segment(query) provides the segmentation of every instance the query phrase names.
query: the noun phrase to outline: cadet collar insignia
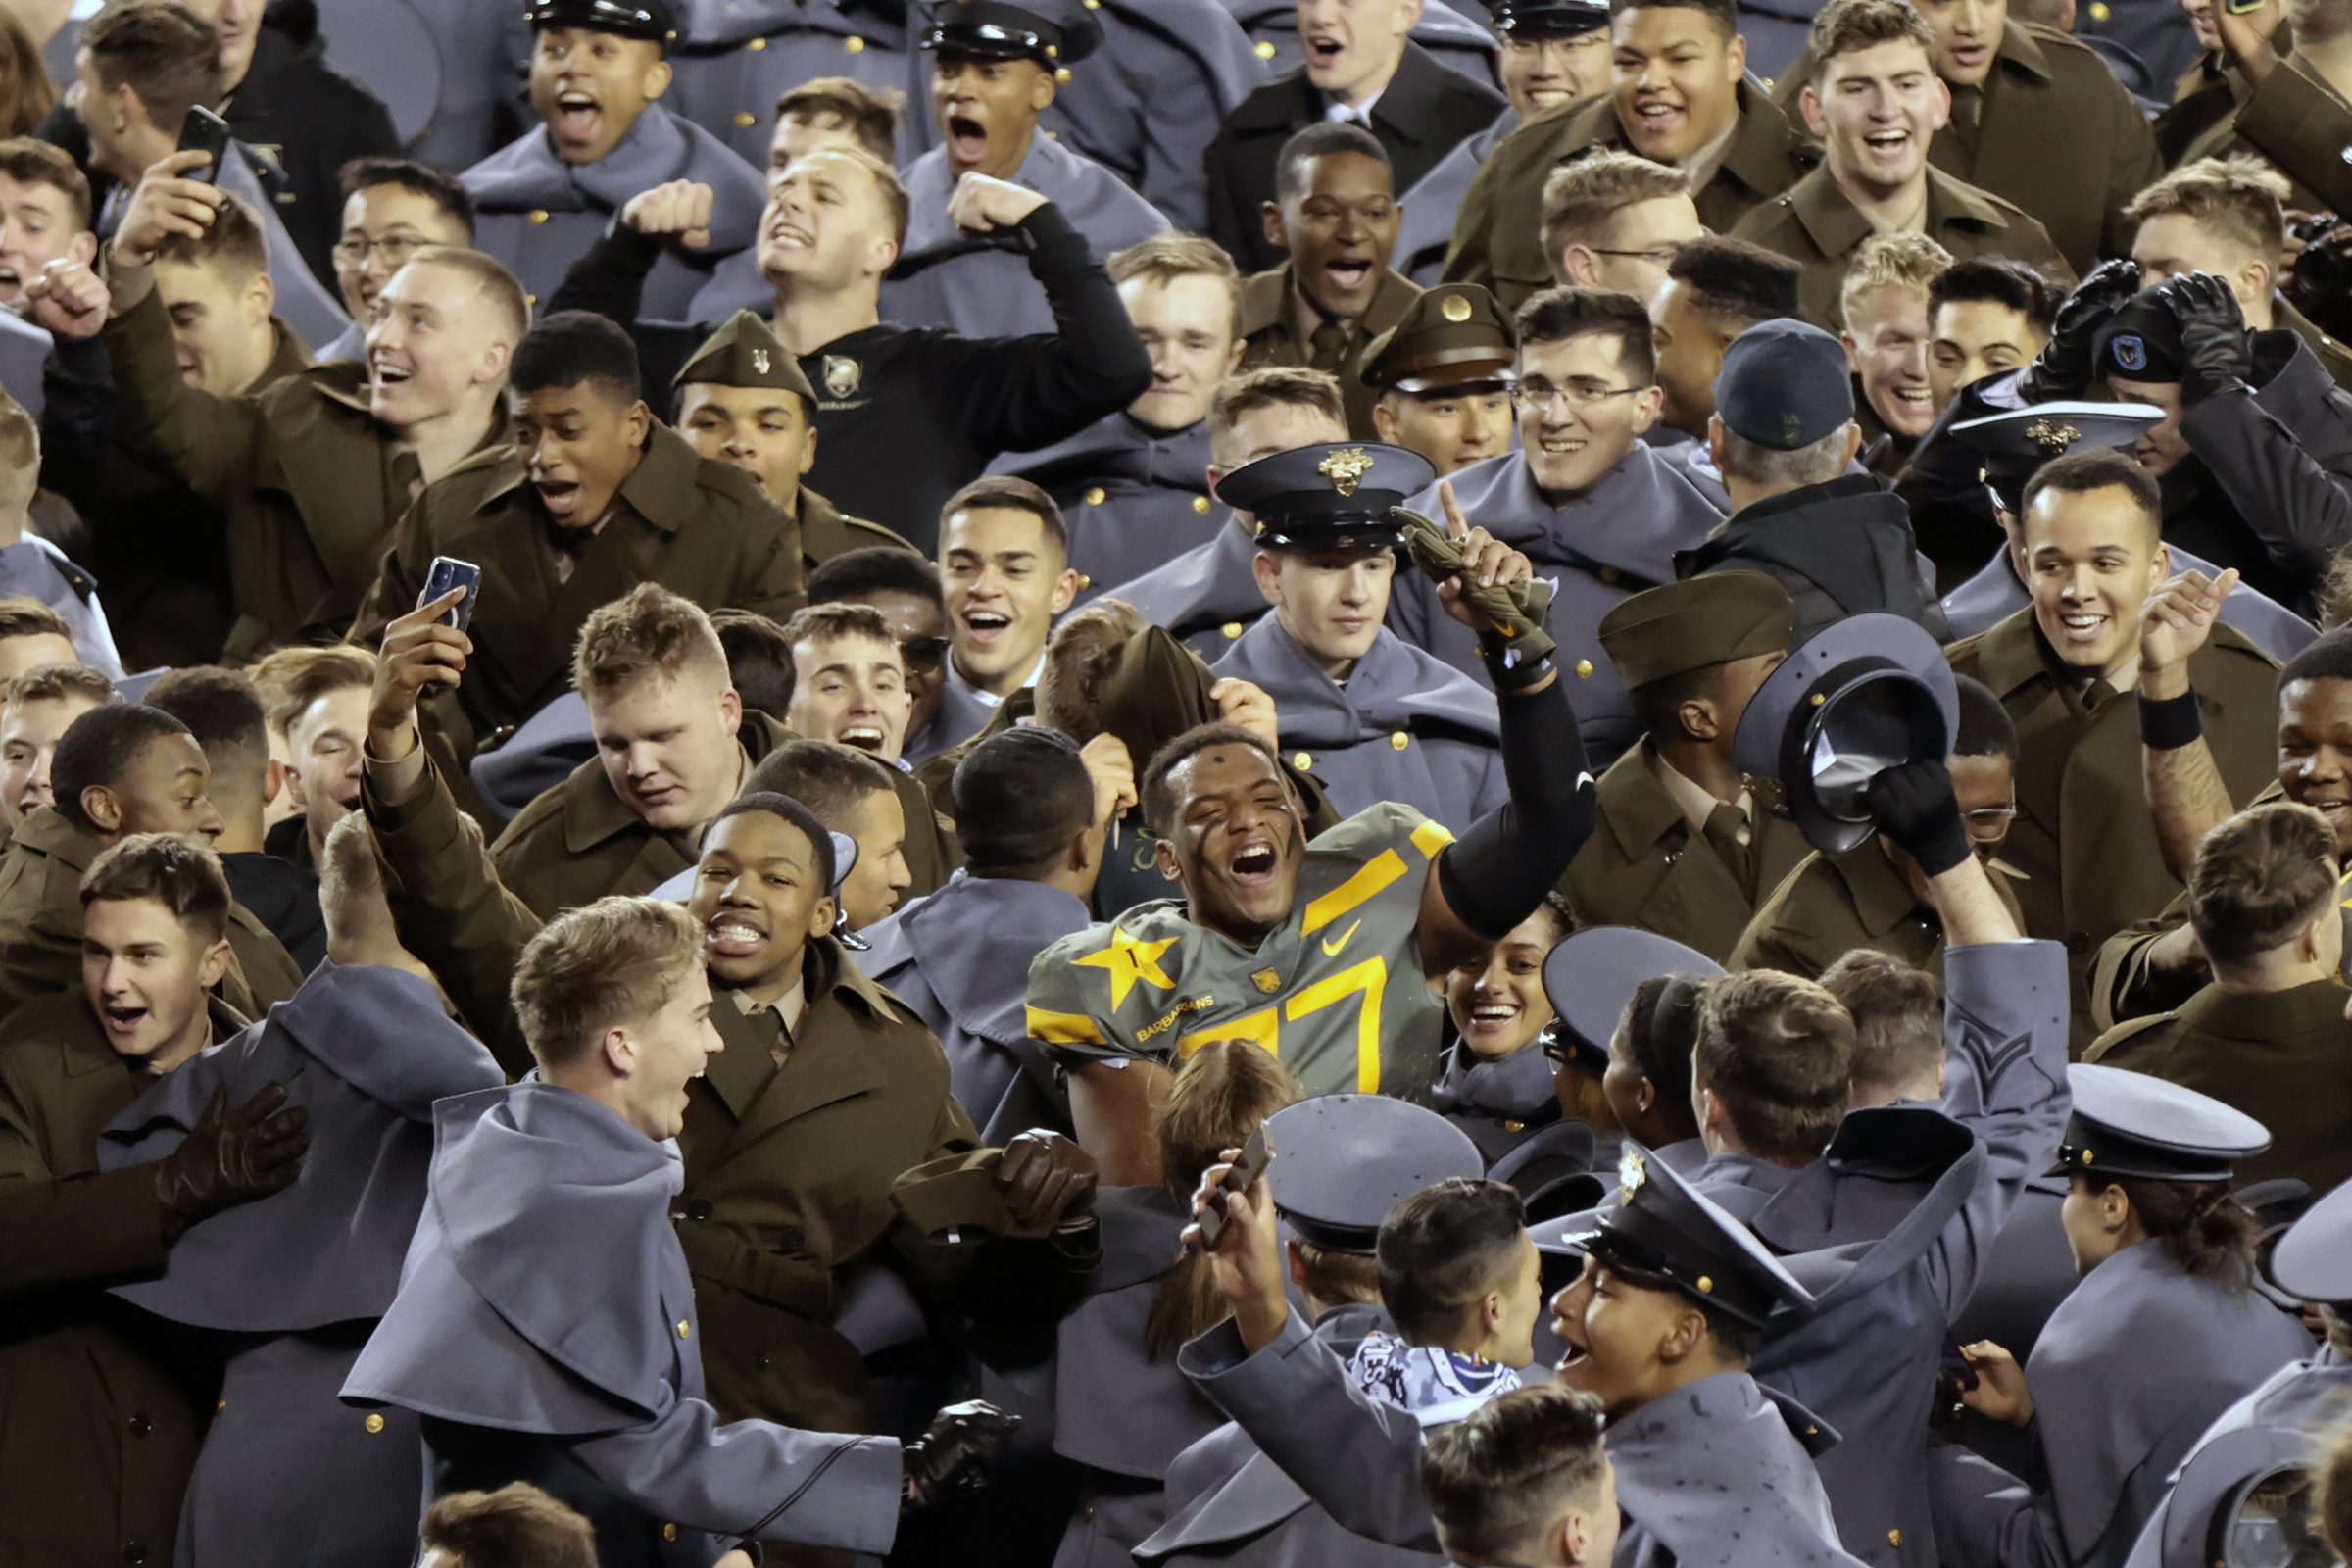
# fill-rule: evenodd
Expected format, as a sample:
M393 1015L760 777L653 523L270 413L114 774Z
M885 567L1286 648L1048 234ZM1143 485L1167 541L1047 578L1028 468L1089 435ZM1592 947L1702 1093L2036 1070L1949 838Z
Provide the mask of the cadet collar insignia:
M1279 989L1281 982L1279 973L1274 968L1265 968L1253 972L1250 976L1251 981L1262 994L1272 995Z
M837 400L846 400L857 395L861 385L862 374L859 363L853 358L842 356L826 356L823 362L822 375L825 391Z
M2081 439L2082 433L2076 426L2056 419L2044 417L2028 426L2024 433L2026 438L2039 444L2046 455L2052 457L2064 455L2074 442Z
M754 348L751 357L755 373L764 375L770 373L771 358L767 351L761 348Z
M1444 300L1440 307L1441 313L1447 321L1459 324L1469 320L1473 313L1473 308L1467 299L1459 295L1450 295Z
M1376 461L1360 448L1348 448L1331 453L1318 465L1317 471L1331 480L1334 491L1343 498L1352 497L1356 492L1362 478L1374 466Z
M1645 1162L1641 1151L1628 1146L1622 1152L1619 1170L1620 1191L1619 1198L1621 1205L1630 1205L1646 1181Z

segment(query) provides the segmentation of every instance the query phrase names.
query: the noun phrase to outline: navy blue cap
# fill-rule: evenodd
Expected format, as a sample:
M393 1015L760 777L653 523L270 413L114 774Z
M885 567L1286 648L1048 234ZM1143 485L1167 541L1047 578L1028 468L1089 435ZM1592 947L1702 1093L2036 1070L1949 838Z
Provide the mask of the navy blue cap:
M2270 1278L2283 1290L2302 1299L2331 1303L2352 1303L2352 1180L2332 1190L2292 1222L2270 1254Z
M1588 1224L1571 1223L1559 1237L1549 1239L1552 1250L1580 1250L1607 1266L1666 1281L1694 1300L1720 1309L1740 1321L1761 1327L1774 1310L1783 1306L1811 1307L1814 1298L1746 1227L1636 1142L1626 1142L1618 1172L1618 1206L1592 1215Z
M1050 70L1069 65L1095 53L1103 39L1101 25L1082 0L934 0L924 9L924 22L917 38L919 47L997 59L1031 59Z
M2255 1426L2226 1432L2201 1445L2181 1468L2165 1502L2158 1568L2234 1568L2334 1558L2309 1558L2290 1549L2317 1534L2308 1521L2301 1492L2310 1482L2310 1470L2320 1446L2312 1433L2292 1428Z
M1482 1178L1485 1161L1469 1136L1437 1112L1386 1095L1320 1096L1289 1105L1266 1120L1267 1137L1275 1155L1267 1166L1270 1191L1277 1210L1300 1239L1326 1250L1371 1255L1382 1221L1399 1200L1450 1177Z
M1817 443L1855 417L1850 366L1839 339L1805 322L1786 318L1763 320L1740 334L1725 352L1715 386L1717 411L1728 430L1757 445L1779 451L1794 451Z
M1701 952L1660 935L1632 927L1600 926L1578 931L1556 945L1544 962L1543 983L1566 1039L1554 1054L1583 1059L1596 1071L1605 1068L1607 1050L1626 1007L1644 981L1660 976L1685 975L1699 979L1721 978L1727 970Z
M1489 0L1489 10L1494 30L1507 40L1582 35L1607 27L1610 15L1606 0Z
M2113 376L2149 383L2169 383L2181 381L2185 356L2178 319L2171 309L2150 290L2131 298L2100 329L2093 348L2094 376L2101 379Z
M2270 1134L2261 1122L2212 1097L2147 1074L2096 1064L2075 1063L2067 1070L2074 1108L2051 1174L2129 1177L2182 1182L2229 1181L2235 1161L2260 1154L2270 1147Z
M1255 517L1257 543L1321 550L1389 549L1402 543L1402 520L1393 514L1406 499L1436 482L1436 470L1426 459L1404 448L1372 443L1351 442L1312 445L1265 457L1224 475L1214 488L1219 501Z
M1949 433L1983 453L1985 470L1991 477L2023 481L2049 461L2073 451L2131 447L2145 431L2165 418L2164 410L2141 403L2059 401L2024 407L1956 423Z
M547 26L572 27L661 43L665 53L679 33L674 15L667 0L531 0L525 11L525 21L534 29Z

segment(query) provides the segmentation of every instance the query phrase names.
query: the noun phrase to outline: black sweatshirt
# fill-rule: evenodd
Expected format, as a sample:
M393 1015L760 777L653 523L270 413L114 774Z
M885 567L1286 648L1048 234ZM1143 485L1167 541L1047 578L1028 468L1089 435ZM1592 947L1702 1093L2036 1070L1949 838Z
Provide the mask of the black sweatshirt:
M883 323L845 335L799 360L819 399L817 460L806 482L846 514L886 524L929 554L936 550L940 508L956 490L980 475L998 453L1049 447L1134 401L1151 383L1152 367L1108 274L1057 207L1047 203L1019 225L1032 247L1028 262L1054 312L1057 334L980 340L943 330ZM663 389L716 327L636 319L644 279L662 253L660 241L618 227L576 263L546 309L593 311L627 325L638 344L644 386Z

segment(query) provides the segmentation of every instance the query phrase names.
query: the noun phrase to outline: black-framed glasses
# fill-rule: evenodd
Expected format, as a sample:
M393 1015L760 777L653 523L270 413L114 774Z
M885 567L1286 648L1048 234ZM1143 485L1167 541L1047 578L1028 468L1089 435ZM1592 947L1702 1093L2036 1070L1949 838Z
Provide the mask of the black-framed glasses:
M899 644L904 664L910 673L931 673L943 664L951 646L950 639L944 636L928 635L902 638Z
M337 264L344 267L364 265L370 256L380 254L387 266L397 270L417 251L436 242L420 236L397 236L374 240L342 240L332 247L331 254Z
M1543 381L1522 381L1513 387L1510 394L1513 406L1522 413L1548 411L1555 400L1565 402L1571 410L1581 410L1598 406L1616 398L1631 396L1642 389L1636 387L1611 387L1596 381L1577 380L1563 386L1554 386Z
M1585 247L1596 255L1632 259L1642 259L1661 267L1669 265L1678 253L1681 247L1677 244L1640 249L1618 249L1595 247Z

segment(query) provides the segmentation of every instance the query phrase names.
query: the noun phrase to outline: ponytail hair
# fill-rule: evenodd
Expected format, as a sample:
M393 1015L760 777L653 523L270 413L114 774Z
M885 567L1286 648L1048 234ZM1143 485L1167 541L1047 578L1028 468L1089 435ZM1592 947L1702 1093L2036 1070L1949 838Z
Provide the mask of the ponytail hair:
M2340 1557L2352 1559L2352 1425L2335 1431L2314 1462L2310 1511L2325 1542Z
M2123 1190L2143 1229L2184 1272L2194 1278L2210 1280L2243 1291L2253 1286L2255 1250L2263 1228L2253 1214L2234 1200L2228 1182L2190 1183L2114 1176L2092 1187L2094 1194L2110 1184Z
M1265 1119L1299 1098L1298 1087L1289 1071L1270 1054L1250 1042L1212 1041L1199 1048L1182 1065L1160 1113L1157 1135L1164 1185L1178 1200L1189 1200L1206 1170L1221 1159L1224 1150L1241 1147ZM1154 1361L1231 1315L1205 1254L1190 1250L1160 1276L1146 1325L1146 1350Z

